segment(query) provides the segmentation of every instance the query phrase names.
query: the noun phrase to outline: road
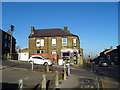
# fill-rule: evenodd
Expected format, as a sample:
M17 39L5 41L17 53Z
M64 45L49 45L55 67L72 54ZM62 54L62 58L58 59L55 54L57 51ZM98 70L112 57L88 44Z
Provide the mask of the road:
M103 84L103 88L113 88L117 90L120 89L119 85L120 87L120 67L116 66L102 67L97 66L99 65L94 65L94 68L96 68L99 74L102 79Z

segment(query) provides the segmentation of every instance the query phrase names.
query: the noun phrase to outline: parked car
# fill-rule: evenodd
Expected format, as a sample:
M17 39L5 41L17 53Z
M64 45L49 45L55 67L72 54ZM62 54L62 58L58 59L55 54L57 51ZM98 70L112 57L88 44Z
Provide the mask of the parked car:
M108 61L104 60L102 60L99 62L99 66L103 66L108 67L109 65Z
M27 61L30 62L34 62L32 63L37 64L48 65L46 64L51 65L53 64L51 60L44 58L41 56L31 56L29 60Z

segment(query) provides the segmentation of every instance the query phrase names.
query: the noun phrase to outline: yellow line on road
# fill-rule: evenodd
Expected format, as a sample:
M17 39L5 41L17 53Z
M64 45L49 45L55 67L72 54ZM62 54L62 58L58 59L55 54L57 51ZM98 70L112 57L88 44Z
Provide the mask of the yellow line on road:
M108 80L106 79L104 78L106 77L102 78L102 88L105 88L103 89L108 88L109 88L108 84Z

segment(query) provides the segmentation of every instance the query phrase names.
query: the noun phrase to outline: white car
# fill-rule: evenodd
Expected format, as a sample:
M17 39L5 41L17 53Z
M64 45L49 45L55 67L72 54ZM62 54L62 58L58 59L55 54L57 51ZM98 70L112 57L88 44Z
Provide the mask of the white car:
M51 65L53 64L51 60L46 59L41 56L31 56L29 60L27 61L30 62L34 62L32 63L37 64L48 65L46 64Z

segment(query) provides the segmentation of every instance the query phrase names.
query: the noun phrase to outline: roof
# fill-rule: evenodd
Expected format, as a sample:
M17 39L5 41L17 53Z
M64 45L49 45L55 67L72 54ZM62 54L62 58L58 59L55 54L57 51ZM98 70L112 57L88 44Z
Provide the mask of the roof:
M29 38L32 37L50 37L63 36L78 36L73 34L72 34L69 32L62 29L56 28L52 29L36 29L34 32L34 34L30 34L29 37Z

